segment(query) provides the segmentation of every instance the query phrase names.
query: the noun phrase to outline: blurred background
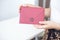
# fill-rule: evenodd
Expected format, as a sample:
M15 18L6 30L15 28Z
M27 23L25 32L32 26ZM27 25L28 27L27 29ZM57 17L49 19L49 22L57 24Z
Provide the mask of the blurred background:
M38 1L36 0L0 0L0 21L5 20L16 17L19 15L19 8L21 4L28 4L26 3L36 5L38 4Z

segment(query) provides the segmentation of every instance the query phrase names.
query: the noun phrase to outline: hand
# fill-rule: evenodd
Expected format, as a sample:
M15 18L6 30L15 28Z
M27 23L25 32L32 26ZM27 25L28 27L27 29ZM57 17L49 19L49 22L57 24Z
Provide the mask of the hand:
M34 7L38 7L39 8L41 6L37 6L30 4L23 4L25 5L20 5L23 6Z
M51 21L43 21L38 23L40 23L40 25L33 25L37 28L42 29L59 29L60 30L59 24L55 22Z

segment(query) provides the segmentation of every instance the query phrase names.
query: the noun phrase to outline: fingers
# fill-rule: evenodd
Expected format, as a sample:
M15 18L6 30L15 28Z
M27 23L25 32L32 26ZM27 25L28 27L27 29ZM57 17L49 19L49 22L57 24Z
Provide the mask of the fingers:
M45 25L49 22L47 21L41 21L38 23Z
M30 4L25 4L29 7L35 7L40 8L42 7Z
M49 29L50 28L49 25L50 27L49 23L51 22L47 21L43 21L39 22L41 24L39 25L35 25L36 28L41 29ZM43 24L43 25L42 26L42 24Z
M26 4L26 6L31 7L35 7L35 5L30 4Z
M39 29L47 29L47 25L35 25L33 26Z
M42 25L34 25L34 27L38 28L39 30L41 26Z
M20 5L22 6L33 7L42 8L40 6L36 6L31 4L23 4L25 5Z

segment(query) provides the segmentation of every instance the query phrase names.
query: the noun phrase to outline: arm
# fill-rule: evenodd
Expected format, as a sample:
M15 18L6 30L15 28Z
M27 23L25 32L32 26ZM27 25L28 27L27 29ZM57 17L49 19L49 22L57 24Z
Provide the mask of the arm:
M41 21L38 23L43 24L45 25L35 25L36 28L41 29L53 29L60 30L60 24L53 21Z

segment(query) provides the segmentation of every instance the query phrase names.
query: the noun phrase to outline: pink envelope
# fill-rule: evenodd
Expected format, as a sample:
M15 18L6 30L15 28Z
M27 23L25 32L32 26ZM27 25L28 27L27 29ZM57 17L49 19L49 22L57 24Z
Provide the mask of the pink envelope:
M39 21L44 21L44 8L31 7L23 6L21 6L20 11L20 22L18 23L25 24L39 24Z

